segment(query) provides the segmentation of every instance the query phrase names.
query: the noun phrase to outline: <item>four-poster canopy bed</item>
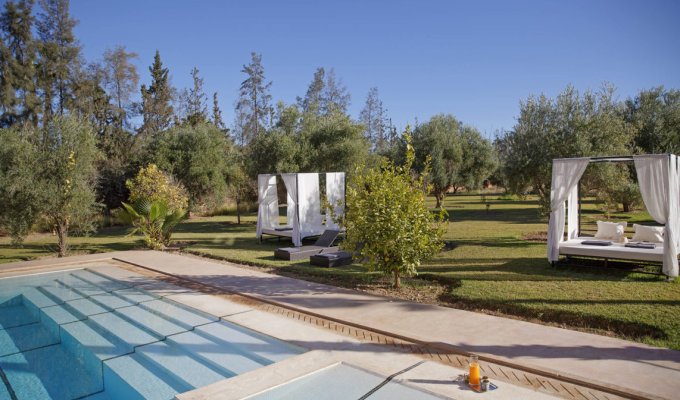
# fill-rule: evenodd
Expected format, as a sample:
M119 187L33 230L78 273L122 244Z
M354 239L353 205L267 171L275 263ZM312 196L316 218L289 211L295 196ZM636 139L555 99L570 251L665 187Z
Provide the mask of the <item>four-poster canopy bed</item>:
M321 195L319 181L320 173L285 173L283 174L258 174L258 212L256 236L260 241L264 234L281 237L290 237L295 246L302 246L302 239L321 235L327 229L340 229L327 211L325 221L321 211ZM344 208L338 205L345 202L345 173L341 172L325 173L325 190L327 201L335 206L335 215L342 215ZM287 204L286 223L280 225L277 180L277 176L280 176L284 183L287 193Z
M657 154L626 157L602 157L557 159L553 160L551 196L551 211L548 232L548 260L554 264L562 255L657 262L663 263L662 272L670 278L678 277L678 254L680 247L680 166L678 156L670 154ZM594 242L592 237L580 236L579 225L578 184L586 168L590 163L609 162L630 162L634 163L643 200L648 212L655 221L662 225L662 241L643 248L628 247L624 243L606 242ZM567 226L565 241L565 218Z

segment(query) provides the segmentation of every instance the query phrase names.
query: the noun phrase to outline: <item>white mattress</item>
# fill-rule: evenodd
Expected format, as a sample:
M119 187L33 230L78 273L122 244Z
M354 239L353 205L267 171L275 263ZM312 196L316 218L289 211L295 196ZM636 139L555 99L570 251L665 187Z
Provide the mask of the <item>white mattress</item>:
M292 229L286 230L276 230L272 228L263 228L262 230L262 234L266 234L275 236L286 237L292 237L292 233L293 233Z
M663 258L664 248L662 243L656 243L656 248L652 249L645 249L625 247L624 244L614 243L610 246L584 245L580 243L585 240L598 240L592 237L578 237L580 238L570 240L560 243L559 248L559 254L564 255L582 256L615 259L634 260L644 261L663 262Z

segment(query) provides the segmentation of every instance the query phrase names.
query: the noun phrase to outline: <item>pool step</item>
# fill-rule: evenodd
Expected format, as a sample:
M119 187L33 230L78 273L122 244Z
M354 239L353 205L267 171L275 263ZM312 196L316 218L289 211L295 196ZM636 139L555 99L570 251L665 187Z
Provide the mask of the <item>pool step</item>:
M218 321L220 318L199 311L194 309L190 310L188 307L182 306L177 303L167 300L155 300L141 303L140 302L139 306L152 313L164 319L172 322L189 330L194 328L194 327Z
M0 358L0 366L14 391L18 399L29 399L36 400L49 399L58 400L75 399L99 392L103 390L103 382L100 369L90 369L79 359L60 345L53 345Z
M218 381L234 375L230 371L224 368L219 368L203 363L192 354L185 349L176 345L171 342L166 341L164 342L158 342L136 348L135 356L143 358L176 379L180 381L189 387L194 388L201 387Z
M7 329L35 323L39 321L39 316L32 312L31 309L22 304L3 307L2 311L0 314L0 329Z
M59 336L55 332L48 329L42 324L36 323L0 330L0 357L48 346L59 343Z
M240 332L236 332L225 322L218 322L198 327L193 331L182 333L168 337L166 341L184 349L214 368L220 369L228 376L234 376L271 364L272 360L266 357L279 352L283 358L283 354L295 355L301 352L293 350L291 346L282 342L278 343L259 341L255 338L245 336Z
M131 354L105 361L103 365L103 376L107 394L112 398L131 400L166 400L174 398L176 394L185 392L195 388L170 375L154 364L136 354Z

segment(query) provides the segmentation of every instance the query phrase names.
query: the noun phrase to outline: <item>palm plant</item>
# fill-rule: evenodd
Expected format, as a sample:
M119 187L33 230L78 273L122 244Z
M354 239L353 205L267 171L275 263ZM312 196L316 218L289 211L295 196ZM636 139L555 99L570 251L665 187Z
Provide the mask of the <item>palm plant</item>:
M123 207L119 212L118 216L124 223L131 224L133 227L129 234L143 234L146 246L152 249L158 250L162 249L169 244L174 227L185 218L186 214L184 210L170 210L165 202L161 201L150 201L146 199L140 199L131 205L123 202Z

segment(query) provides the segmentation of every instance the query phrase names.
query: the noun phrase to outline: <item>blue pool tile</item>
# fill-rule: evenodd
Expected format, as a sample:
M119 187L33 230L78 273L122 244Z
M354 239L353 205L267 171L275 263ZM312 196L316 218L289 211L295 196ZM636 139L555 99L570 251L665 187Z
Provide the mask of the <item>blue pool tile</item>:
M29 324L37 322L38 320L37 316L32 313L22 304L16 306L4 307L0 313L0 329L6 329Z
M88 299L81 299L70 301L64 304L63 306L68 309L74 314L82 319L94 315L108 312L107 309L92 301Z
M130 286L115 280L107 278L99 274L86 270L80 270L72 273L73 276L92 284L100 288L106 292L123 289Z
M109 360L104 363L104 386L112 398L130 400L166 400L171 399L177 394L193 389L193 388L168 375L154 365L134 354Z
M220 322L197 327L195 332L221 342L226 346L233 346L238 351L262 364L266 365L275 362L303 353L305 350L301 348L279 340L269 336L262 335L229 322L221 321Z
M105 336L85 321L78 321L61 326L61 340L63 345L75 352L83 354L90 353L99 360L104 360L130 353L134 350L130 345L122 342L118 338Z
M158 367L177 379L189 386L196 388L204 386L219 381L228 377L216 371L198 360L194 359L190 353L180 347L168 342L158 342L136 348L135 355L145 358Z
M118 296L123 298L135 304L155 300L160 297L154 295L150 293L139 289L133 288L123 289L114 291L113 293Z
M106 293L105 290L93 284L83 280L72 274L66 276L57 280L63 286L67 287L78 292L87 297L100 294Z
M217 317L194 310L191 311L184 307L177 305L176 303L164 300L156 300L142 303L139 306L149 311L184 327L190 329L196 326L214 322L220 319Z
M115 313L120 315L127 320L137 326L143 326L147 329L157 334L161 337L165 337L171 335L187 331L185 327L168 320L150 312L138 306L131 306L117 309Z
M75 291L57 284L52 285L44 286L39 287L39 290L49 297L56 301L57 303L61 303L77 299L83 298L84 297Z
M133 305L134 303L127 300L111 293L105 293L107 294L98 295L90 297L90 300L94 301L101 305L109 310L114 310L119 308L126 307Z
M78 359L59 345L54 345L0 358L0 365L18 398L37 400L47 399L58 400L68 400L81 397L101 391L103 387L100 370L90 370Z
M36 288L32 288L21 293L24 301L32 303L35 307L40 308L52 306L57 305L57 302L47 296Z
M39 323L27 325L18 327L0 330L0 356L4 356L24 351L30 350L55 344L59 342L59 337L49 330L43 325Z

